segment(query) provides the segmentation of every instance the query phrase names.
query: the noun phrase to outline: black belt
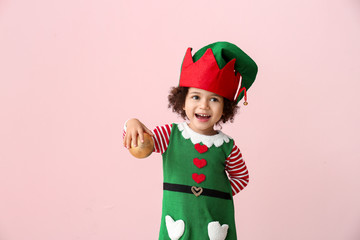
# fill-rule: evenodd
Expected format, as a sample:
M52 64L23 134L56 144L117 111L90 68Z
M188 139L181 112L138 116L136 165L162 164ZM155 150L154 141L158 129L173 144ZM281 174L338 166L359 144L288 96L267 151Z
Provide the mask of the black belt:
M199 187L194 186L190 186L178 184L167 183L163 183L163 189L165 190L193 194L197 197L201 195L219 198L230 200L232 199L230 194L228 193L216 190Z

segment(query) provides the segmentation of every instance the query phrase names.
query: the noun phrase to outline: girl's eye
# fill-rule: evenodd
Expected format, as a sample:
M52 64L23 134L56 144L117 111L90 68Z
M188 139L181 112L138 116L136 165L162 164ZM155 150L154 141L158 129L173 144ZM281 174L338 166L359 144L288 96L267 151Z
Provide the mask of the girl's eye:
M216 98L211 98L210 101L217 102L220 100Z
M195 95L191 97L192 99L197 100L199 99L199 96Z

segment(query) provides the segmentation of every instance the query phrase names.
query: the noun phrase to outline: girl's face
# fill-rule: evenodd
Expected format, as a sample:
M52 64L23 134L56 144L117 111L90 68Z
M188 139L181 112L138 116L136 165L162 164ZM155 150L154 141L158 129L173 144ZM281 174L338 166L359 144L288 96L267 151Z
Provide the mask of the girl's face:
M223 112L223 108L224 102L223 97L211 92L204 90L190 87L188 91L187 95L185 99L185 104L183 108L185 111L187 117L190 121L189 127L196 132L201 134L208 135L213 135L217 133L214 129L214 125L221 119Z

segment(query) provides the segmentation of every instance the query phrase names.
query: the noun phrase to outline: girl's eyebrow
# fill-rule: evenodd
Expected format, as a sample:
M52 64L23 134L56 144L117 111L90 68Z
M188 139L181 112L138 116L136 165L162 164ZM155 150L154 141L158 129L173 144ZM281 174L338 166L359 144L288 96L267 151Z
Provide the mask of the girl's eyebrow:
M214 93L210 96L213 97L222 97L219 95ZM189 94L200 94L202 93L198 92L194 91L196 92L189 92Z

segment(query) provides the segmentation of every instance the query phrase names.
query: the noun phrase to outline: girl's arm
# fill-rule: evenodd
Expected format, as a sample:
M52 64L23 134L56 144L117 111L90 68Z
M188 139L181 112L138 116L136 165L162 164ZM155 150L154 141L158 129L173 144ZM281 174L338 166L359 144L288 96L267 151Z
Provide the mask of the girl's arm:
M154 137L153 135L154 145L154 152L163 154L166 151L169 144L169 140L171 132L172 124L168 124L161 126L157 126L153 131Z
M228 174L232 189L232 194L234 195L238 193L245 188L248 184L249 180L249 176L248 171L239 148L234 144L232 151L226 160L226 164L225 169L228 173Z
M143 140L143 136L144 132L145 132L149 133L152 137L154 141L154 152L163 154L166 150L168 146L172 125L173 124L167 124L162 126L158 126L152 131L151 131L142 123L137 119L130 119L125 124L123 133L124 145L125 147L130 148L131 144L131 142L136 143L137 141L137 136L139 136L140 140Z

